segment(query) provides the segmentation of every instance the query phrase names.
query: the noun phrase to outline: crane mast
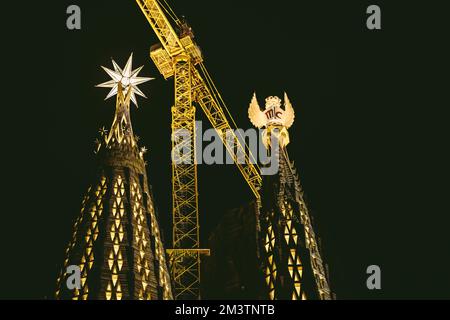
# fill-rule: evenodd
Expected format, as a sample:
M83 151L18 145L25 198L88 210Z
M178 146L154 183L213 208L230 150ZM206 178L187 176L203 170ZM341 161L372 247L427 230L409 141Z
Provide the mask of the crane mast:
M136 1L161 43L151 47L150 56L158 69L165 79L174 78L175 94L175 101L172 110L172 153L176 150L186 150L177 161L172 161L173 233L173 248L168 250L171 271L176 299L200 299L200 254L209 254L209 249L200 249L199 236L197 174L197 170L195 162L195 109L193 101L199 105L218 134L256 198L260 199L259 191L263 183L256 162L245 143L244 138L236 136L236 126L211 78L204 65L200 49L194 42L192 33L182 25L169 6L161 3L157 0L136 0ZM179 35L172 26L164 11L181 27L182 31ZM190 139L178 139L177 134L181 130L185 133L189 133Z

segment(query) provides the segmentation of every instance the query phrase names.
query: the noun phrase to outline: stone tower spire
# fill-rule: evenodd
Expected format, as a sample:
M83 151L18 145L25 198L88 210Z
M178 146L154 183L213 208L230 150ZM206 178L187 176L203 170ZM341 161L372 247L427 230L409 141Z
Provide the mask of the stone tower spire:
M272 157L278 159L278 172L274 175L267 175L263 177L263 186L261 192L261 206L259 216L259 234L261 263L268 291L268 298L282 300L319 299L332 299L329 285L329 281L309 211L304 200L300 180L293 162L289 159L287 147L290 141L288 131L294 120L294 110L285 92L284 97L284 110L281 106L281 99L277 97L268 97L266 101L265 110L261 111L254 94L249 109L249 116L252 123L259 128L264 128L263 134L264 144Z
M97 161L97 173L82 202L81 211L74 224L72 237L66 250L66 257L57 281L56 299L99 299L103 300L138 299L172 299L171 281L169 275L163 243L161 237L153 195L148 183L144 158L145 148L139 149L137 138L133 133L130 117L130 100L137 104L135 94L144 95L136 86L151 78L138 78L137 74L143 67L131 71L132 56L123 70L113 61L114 71L103 68L114 79L99 86L113 88L107 98L117 94L114 120L109 131L102 129L95 150ZM67 280L71 274L67 271L70 266L80 269L80 288L68 289Z

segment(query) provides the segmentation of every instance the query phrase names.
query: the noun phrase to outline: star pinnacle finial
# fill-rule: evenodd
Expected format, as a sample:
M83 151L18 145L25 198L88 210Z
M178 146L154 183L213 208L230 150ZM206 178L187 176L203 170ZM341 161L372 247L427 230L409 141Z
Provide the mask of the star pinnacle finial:
M98 87L112 88L106 97L105 100L110 98L118 93L118 85L120 82L123 89L124 96L128 94L128 90L131 90L130 97L132 102L138 107L138 104L136 98L136 94L145 98L146 98L145 94L137 87L138 85L154 79L149 77L139 77L137 76L143 67L142 66L132 71L132 62L133 54L131 54L124 68L122 70L114 60L112 60L114 70L109 69L103 66L102 67L105 72L113 79L95 86Z

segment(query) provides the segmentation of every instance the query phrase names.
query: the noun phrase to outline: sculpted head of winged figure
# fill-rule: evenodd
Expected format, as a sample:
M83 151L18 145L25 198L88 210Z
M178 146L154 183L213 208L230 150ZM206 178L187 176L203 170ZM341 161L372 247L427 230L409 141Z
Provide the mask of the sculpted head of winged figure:
M293 124L295 115L293 108L286 93L284 93L284 110L281 106L282 101L279 97L275 96L270 96L265 99L265 110L262 111L259 105L256 96L255 92L250 103L248 111L249 118L251 122L255 127L260 128L267 127L272 125L285 127L287 130Z

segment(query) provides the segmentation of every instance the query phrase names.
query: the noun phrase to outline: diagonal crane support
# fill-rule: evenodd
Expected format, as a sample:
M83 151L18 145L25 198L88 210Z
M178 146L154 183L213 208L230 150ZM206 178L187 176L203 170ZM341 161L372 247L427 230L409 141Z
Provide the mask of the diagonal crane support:
M209 254L209 249L200 249L199 239L197 176L197 169L195 163L195 108L192 104L193 100L198 103L215 129L259 203L260 197L259 192L262 182L257 165L243 138L236 135L236 126L211 78L204 65L200 49L194 42L191 34L185 34L181 37L177 34L164 13L163 8L168 12L174 12L169 8L162 7L159 0L136 0L137 3L160 41L160 45L153 46L150 51L150 56L158 69L165 79L175 77L175 104L172 108L172 152L183 147L186 143L190 144L190 152L181 155L180 164L172 163L173 231L173 249L168 249L169 258L176 299L200 299L200 254ZM174 135L179 129L190 135L192 141L178 140ZM229 114L227 119L225 111ZM188 161L183 164L183 159Z
M189 35L180 38L171 25L157 0L136 0L137 3L160 41L162 46L152 48L150 55L161 74L167 79L174 75L174 64L173 59L178 55L186 55L191 58L192 70L192 90L194 91L193 100L199 103L212 125L218 132L224 143L223 130L233 129L225 113L226 107L218 92L208 74L203 64L200 50ZM234 140L231 145L225 143L226 147L257 199L260 197L258 191L263 183L257 167L256 161L250 161L253 157L248 149L244 147L239 139L234 134ZM244 163L238 163L236 155L236 151L241 152L245 155ZM229 116L230 120L234 124L230 114ZM200 66L198 69L194 66Z
M184 50L183 46L182 46L178 36L172 27L170 23L156 0L135 0L141 9L161 43L165 50L171 58L183 52Z
M199 104L210 122L215 129L235 163L257 199L260 199L259 190L262 185L262 179L257 168L256 161L251 152L242 145L241 141L245 143L242 137L238 137L229 122L224 112L225 105L222 100L214 96L212 89L202 78L200 71L193 69L193 88L196 96L196 100ZM206 72L202 63L201 71ZM243 159L238 159L240 154Z

